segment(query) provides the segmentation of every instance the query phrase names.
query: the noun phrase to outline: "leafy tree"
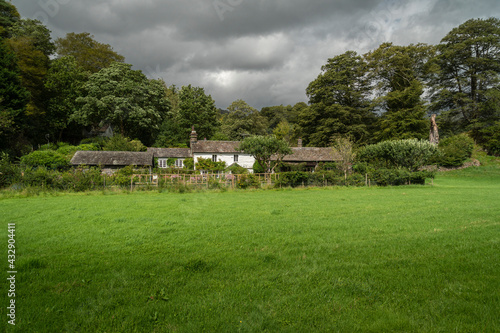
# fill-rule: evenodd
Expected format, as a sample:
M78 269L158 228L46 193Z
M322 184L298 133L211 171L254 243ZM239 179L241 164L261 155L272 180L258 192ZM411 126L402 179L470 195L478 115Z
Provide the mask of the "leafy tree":
M204 89L200 87L193 87L189 85L181 88L179 92L179 105L178 122L182 131L180 132L186 143L189 139L189 135L193 125L198 133L198 138L211 138L216 131L218 126L217 113L215 102L210 95L206 95Z
M354 143L350 139L346 137L337 136L333 138L332 147L335 154L341 157L341 161L338 165L339 169L346 175L350 170L356 156L354 148Z
M124 57L115 52L110 45L101 43L93 39L95 37L85 32L80 34L73 33L69 33L63 38L58 38L55 42L57 50L57 53L60 57L65 56L73 56L77 62L83 69L93 73L99 72L100 70L110 66L113 62L124 62Z
M0 39L0 149L6 149L15 132L18 131L24 120L24 111L29 98L29 93L22 85L20 77L20 72L14 54L4 41Z
M69 56L56 59L51 62L46 81L45 86L49 99L46 118L47 126L50 130L53 137L62 140L65 129L68 138L80 132L75 123L71 121L72 114L76 112L78 108L76 100L81 94L84 84L88 78L87 72L80 68L73 56Z
M265 107L261 110L260 114L267 118L269 130L273 130L281 123L285 121L292 125L296 124L298 121L299 114L301 110L308 107L306 103L301 102L291 106L292 105L284 106L283 105L277 106Z
M434 54L431 46L423 44L404 46L395 46L391 43L384 43L375 51L368 53L365 57L369 63L372 79L379 97L376 102L381 110L385 111L379 120L378 125L379 130L375 135L378 140L402 139L411 138L423 138L427 136L428 123L425 118L426 110L422 95L424 91L424 81L427 71L427 64Z
M309 109L303 109L299 117L299 123L304 139L309 145L320 146L328 146L333 135L349 135L356 141L364 142L369 139L370 127L374 120L374 115L371 110L369 97L370 89L367 79L367 65L361 56L351 50L341 55L330 59L327 64L322 67L322 73L313 81L309 85L306 91L311 105Z
M484 141L482 129L492 126L496 121L500 120L500 94L499 90L500 56L500 20L495 18L487 19L471 19L451 31L443 38L438 46L438 55L434 62L440 67L434 81L433 108L437 111L441 111L441 120L452 134L472 129L472 137L479 141Z
M84 83L82 96L76 100L82 106L73 114L72 119L85 126L91 125L96 126L108 123L119 129L123 136L136 137L147 142L158 130L161 123L169 109L169 103L165 96L164 86L160 81L150 80L140 71L132 70L130 64L114 63L110 67L102 69L101 71L90 76L88 82Z
M33 45L34 49L40 51L47 56L53 55L56 49L55 45L52 40L51 35L51 31L46 27L38 20L28 19L22 19L15 22L9 30L11 38L15 38L14 39L26 37L30 38Z
M180 100L179 95L180 89L173 85L168 87L164 86L167 98L170 101L171 107L160 127L158 135L154 144L155 147L187 147L187 143L189 139L189 133L186 133L186 129L182 127L181 123L180 106Z
M270 173L274 172L275 167L280 164L284 157L293 153L290 147L285 141L277 139L275 136L252 136L244 139L239 145L238 150L242 151L247 154L252 155L263 169ZM274 157L276 163L272 164L272 157Z
M267 123L266 118L261 115L256 109L250 106L244 100L235 100L228 108L229 112L222 117L221 124L221 132L230 140L241 140L245 137L251 135L263 135L267 134Z
M8 37L8 29L17 22L21 18L15 6L8 2L4 0L0 0L0 38L4 37Z

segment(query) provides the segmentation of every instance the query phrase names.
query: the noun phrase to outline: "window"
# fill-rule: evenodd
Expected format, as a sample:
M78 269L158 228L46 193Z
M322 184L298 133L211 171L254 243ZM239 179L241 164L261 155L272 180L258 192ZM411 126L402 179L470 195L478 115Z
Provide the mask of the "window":
M212 155L212 162L217 162L217 155Z
M167 168L167 160L165 159L159 159L158 162L158 167L161 168Z
M181 159L177 159L175 162L176 169L177 168L183 168L183 160Z
M234 161L235 163L238 162L239 155L238 157L238 155L234 155Z

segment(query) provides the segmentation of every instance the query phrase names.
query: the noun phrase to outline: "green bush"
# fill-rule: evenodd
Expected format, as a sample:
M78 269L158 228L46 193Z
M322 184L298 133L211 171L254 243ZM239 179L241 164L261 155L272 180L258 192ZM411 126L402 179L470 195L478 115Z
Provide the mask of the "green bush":
M194 159L192 158L187 158L183 161L184 167L184 169L190 170L194 170Z
M66 172L61 175L62 181L62 187L67 190L78 192L84 191L95 190L102 187L104 184L104 177L101 172L101 168L92 168L88 169L77 169L71 170Z
M40 167L44 167L51 170L60 170L69 168L70 162L68 158L62 154L58 152L50 150L41 151L39 150L26 155L21 158L21 165L24 167L35 168Z
M462 166L466 160L470 158L472 154L474 147L474 141L468 135L464 134L461 134L453 136L444 139L440 141L439 146L439 150L440 154L436 157L436 164L443 166L449 167L453 167Z
M423 171L411 172L405 169L377 169L369 175L370 180L377 185L382 186L395 186L413 184L425 184L425 180L429 178L434 178L434 173L429 171Z
M140 140L131 140L128 138L118 134L110 138L105 141L103 146L103 150L108 151L132 151L137 152L146 151L147 147L142 144Z
M35 187L40 187L48 189L62 189L63 185L61 173L53 170L50 170L42 166L42 167L33 168L29 168L24 171L24 175L22 178L22 184L26 186Z
M129 186L131 182L131 178L134 173L135 173L134 168L133 166L127 166L120 169L115 172L112 178L113 183L116 185L125 186Z
M210 159L198 158L196 164L196 170L200 170L214 172L219 172L223 171L226 167L226 163L224 162L214 162Z
M245 175L240 176L237 181L237 187L241 189L253 188L257 188L261 187L255 175L251 174Z
M403 168L412 171L416 171L427 163L437 152L437 147L429 142L424 140L410 139L405 140L398 140L381 142L377 144L365 146L365 147L361 149L358 155L358 161L368 163L378 168Z
M248 174L248 170L245 168L244 168L237 164L234 164L224 170L227 172L231 172L233 174Z
M0 153L0 188L7 187L19 181L21 176L21 171L19 167L11 162L8 154L4 153Z

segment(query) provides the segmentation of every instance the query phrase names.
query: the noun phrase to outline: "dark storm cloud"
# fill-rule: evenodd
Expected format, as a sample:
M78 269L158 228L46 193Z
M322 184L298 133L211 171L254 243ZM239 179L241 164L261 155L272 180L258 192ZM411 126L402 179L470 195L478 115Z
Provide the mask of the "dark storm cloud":
M422 0L418 1L374 0L194 0L187 1L173 0L40 0L14 2L23 17L38 18L48 25L55 37L62 37L68 32L90 32L99 41L111 44L116 51L124 55L127 61L153 78L162 77L167 84L202 86L216 101L219 107L226 107L235 99L243 99L255 107L294 103L307 100L304 89L319 74L321 66L330 58L349 50L365 53L388 40L401 45L420 42L435 44L453 28L471 18L500 16L500 2L496 0Z

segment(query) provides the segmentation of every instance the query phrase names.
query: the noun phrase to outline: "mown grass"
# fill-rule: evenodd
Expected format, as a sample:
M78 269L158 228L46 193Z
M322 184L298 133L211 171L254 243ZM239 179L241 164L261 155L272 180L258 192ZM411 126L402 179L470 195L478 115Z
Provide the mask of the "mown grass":
M489 166L439 174L433 185L386 188L346 188L190 193L183 194L143 193L109 195L99 194L76 194L0 200L3 233L1 238L6 250L7 223L15 222L17 230L17 326L7 331L32 332L392 332L500 332L500 173L496 163ZM1 315L6 324L7 293L4 289Z

